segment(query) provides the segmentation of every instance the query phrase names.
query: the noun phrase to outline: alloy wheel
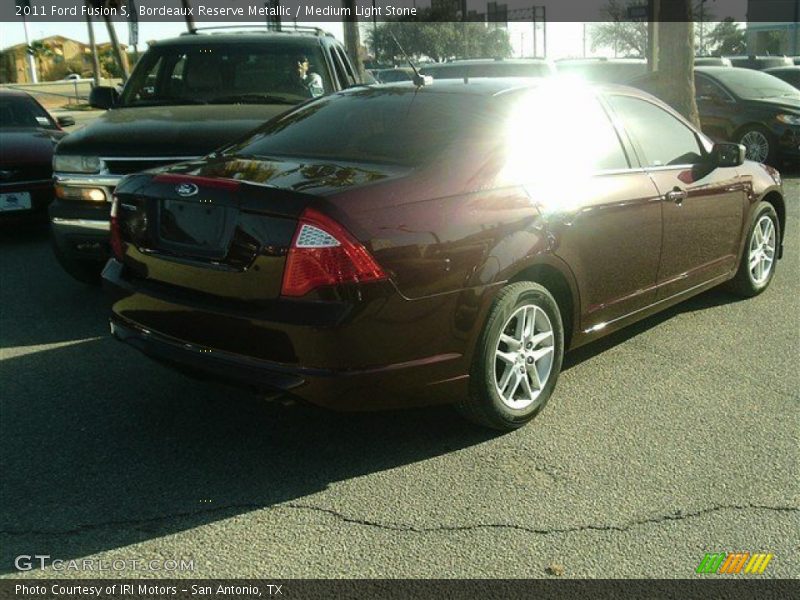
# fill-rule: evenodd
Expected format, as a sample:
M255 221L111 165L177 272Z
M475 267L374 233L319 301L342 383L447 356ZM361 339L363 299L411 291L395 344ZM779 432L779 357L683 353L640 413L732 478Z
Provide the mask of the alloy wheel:
M544 310L536 305L529 304L518 308L504 324L496 346L494 372L495 387L504 404L510 408L520 410L527 408L536 401L547 382L551 372L554 358L554 335L552 323Z
M756 223L751 236L748 255L750 276L755 285L761 285L768 279L774 262L776 242L776 230L772 219L764 214Z
M770 149L767 137L762 132L755 130L751 130L744 134L741 139L740 143L745 146L747 159L763 163L768 159Z

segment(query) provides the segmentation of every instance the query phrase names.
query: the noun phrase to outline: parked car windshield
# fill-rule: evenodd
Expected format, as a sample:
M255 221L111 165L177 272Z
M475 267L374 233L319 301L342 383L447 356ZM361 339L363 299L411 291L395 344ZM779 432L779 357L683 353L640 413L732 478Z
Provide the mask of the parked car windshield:
M800 97L800 92L789 84L773 76L763 72L746 69L734 68L714 71L714 77L726 86L739 97L746 99L754 99L790 96Z
M10 95L0 95L0 128L34 128L57 129L57 126L50 116L37 102L30 98L24 96Z
M421 164L440 153L458 139L463 139L472 132L489 129L496 113L489 99L484 96L435 92L419 92L413 88L384 88L370 87L322 98L268 124L249 139L226 150L225 154L265 157L282 156L337 160L347 162L376 162L405 165Z
M331 83L320 48L315 46L302 47L298 45L276 42L247 44L219 44L155 47L148 51L137 66L121 97L121 106L232 103L281 103L294 104L312 97L309 87L301 84L298 73L298 58L304 56L309 60L308 77L318 77L323 89L316 95L332 91Z

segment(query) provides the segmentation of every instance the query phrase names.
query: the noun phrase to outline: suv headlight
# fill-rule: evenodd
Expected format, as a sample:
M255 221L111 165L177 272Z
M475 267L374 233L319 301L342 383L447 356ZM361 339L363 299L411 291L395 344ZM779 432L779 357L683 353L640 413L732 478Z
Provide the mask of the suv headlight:
M784 114L780 114L775 118L779 121L785 124L800 126L800 115Z
M100 158L93 156L67 155L55 154L53 158L53 172L83 173L99 173L101 164Z

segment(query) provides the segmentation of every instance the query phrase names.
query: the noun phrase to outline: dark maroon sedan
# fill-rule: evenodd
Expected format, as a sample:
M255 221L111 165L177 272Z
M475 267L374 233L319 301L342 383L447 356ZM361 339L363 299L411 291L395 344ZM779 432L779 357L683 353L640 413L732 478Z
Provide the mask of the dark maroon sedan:
M748 297L768 287L781 251L786 214L779 173L771 168L745 161L743 146L715 144L662 103L647 94L624 87L592 88L570 83L475 79L439 81L417 89L412 83L352 89L307 103L273 120L246 139L200 160L126 178L118 187L112 210L112 244L115 254L103 274L114 295L112 334L159 360L188 371L289 394L330 408L373 409L412 404L454 403L472 420L498 429L516 428L536 416L553 392L565 352L721 283Z
M0 169L0 218L35 215L41 215L44 219L46 208L53 199L52 164L53 148L59 139L65 135L60 126L74 124L74 120L68 117L57 121L31 96L21 91L2 89L0 93Z

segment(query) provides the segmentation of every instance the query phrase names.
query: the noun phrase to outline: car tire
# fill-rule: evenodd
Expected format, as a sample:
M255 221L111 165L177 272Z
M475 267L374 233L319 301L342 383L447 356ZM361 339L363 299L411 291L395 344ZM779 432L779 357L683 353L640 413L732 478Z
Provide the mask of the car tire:
M737 136L738 143L744 145L746 149L746 159L758 162L772 165L776 165L777 151L777 144L775 139L771 132L762 126L758 125L749 125L740 130Z
M470 374L469 395L457 404L457 408L464 417L482 426L504 431L517 429L531 420L543 409L554 389L562 364L564 349L564 330L558 304L549 291L541 285L531 282L518 282L505 286L494 300L477 345Z
M78 281L85 284L99 286L101 282L101 273L105 264L95 260L77 260L66 256L54 241L52 247L56 258L61 267L73 278Z
M750 225L736 275L728 284L728 290L743 297L752 297L761 293L768 287L774 276L781 239L780 222L774 208L771 204L761 201L756 209L754 219Z

